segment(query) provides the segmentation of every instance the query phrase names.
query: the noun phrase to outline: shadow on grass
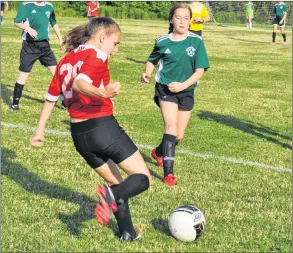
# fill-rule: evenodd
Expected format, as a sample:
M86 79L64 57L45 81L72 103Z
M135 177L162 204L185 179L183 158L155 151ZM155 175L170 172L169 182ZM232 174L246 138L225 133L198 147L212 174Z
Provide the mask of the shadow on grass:
M23 187L27 191L36 194L48 196L50 198L58 199L75 204L79 206L79 210L72 214L58 214L57 217L65 224L72 235L76 236L80 236L80 231L82 227L82 223L86 221L94 218L94 209L96 205L97 201L85 195L78 192L73 191L67 188L50 183L43 180L35 173L29 171L21 165L10 161L16 157L16 153L12 151L2 147L1 153L2 163L1 170L1 174L7 176L11 180ZM108 226L115 234L118 234L118 230L117 226L115 222L111 220ZM98 222L96 226L99 226Z
M137 63L142 64L146 64L146 61L140 61L132 58L126 57L127 60Z
M240 41L254 43L265 44L269 45L270 43L270 41L259 41L247 39L241 39L230 37L228 38L230 39Z
M152 226L157 230L163 234L167 235L168 236L172 236L169 230L168 224L168 220L166 219L162 219L156 218L152 220Z
M224 115L208 111L198 111L197 115L201 120L205 120L214 121L221 124L234 128L249 134L254 135L258 137L266 140L275 144L277 144L284 148L292 150L292 146L279 140L275 137L279 137L285 140L291 141L291 137L280 134L272 129L261 124L246 120L242 120L235 117L231 116Z
M1 96L4 103L9 106L12 104L13 91L14 87L7 85L1 83ZM30 96L26 95L23 94L22 97L30 100L35 101L41 104L43 104L45 101L45 97L42 101L42 99L34 98ZM59 109L63 110L62 106L60 106L56 104L55 107L57 107ZM9 86L11 89L11 90L8 88ZM24 88L25 90L25 87ZM20 103L21 105L21 102Z
M157 163L152 160L151 158L142 152L140 151L141 154L145 162L145 163L149 163L157 166ZM161 182L163 179L164 178L156 173L156 172L149 168L150 174L154 177L160 180ZM158 168L160 169L162 174L163 174L163 169Z

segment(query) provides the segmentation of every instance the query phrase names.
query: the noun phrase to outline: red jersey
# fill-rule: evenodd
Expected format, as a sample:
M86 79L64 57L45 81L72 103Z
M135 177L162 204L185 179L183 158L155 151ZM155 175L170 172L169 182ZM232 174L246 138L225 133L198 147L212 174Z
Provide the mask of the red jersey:
M93 17L97 17L99 14L99 3L96 1L89 1L87 4L88 15L86 16ZM94 10L95 9L97 10ZM95 11L92 11L93 10Z
M69 53L61 60L57 66L56 71L49 88L46 97L47 100L52 101L57 101L60 95L63 95L65 105L68 107L68 112L72 118L82 119L86 119L109 116L113 115L113 104L111 98L102 98L94 96L87 96L72 90L73 81L76 79L82 79L94 86L100 89L102 89L110 83L110 75L108 67L108 55L91 45L80 45L79 47Z

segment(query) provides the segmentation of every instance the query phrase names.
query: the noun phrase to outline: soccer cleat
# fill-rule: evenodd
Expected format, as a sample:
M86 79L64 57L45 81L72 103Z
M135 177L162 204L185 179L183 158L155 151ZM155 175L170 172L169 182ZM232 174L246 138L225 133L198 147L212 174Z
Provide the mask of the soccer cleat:
M135 234L137 235L133 236L127 232L125 232L127 231L123 232L120 238L120 241L134 241L142 237L141 236L141 235L137 233Z
M284 40L283 45L287 45L287 41L285 41Z
M157 166L161 168L163 168L163 161L162 157L157 156L156 153L156 148L154 148L151 153L151 154L154 160L155 159L157 162Z
M169 186L174 186L178 183L176 183L176 178L173 174L169 174L163 178L163 182Z
M16 111L19 110L19 105L14 105L13 103L10 107L11 112L12 111Z
M96 191L99 198L101 202L96 205L95 211L95 215L96 219L102 226L106 226L109 223L111 211L116 212L118 211L118 207L110 188L105 184L97 187Z
M271 42L271 45L275 46L277 44L275 42Z

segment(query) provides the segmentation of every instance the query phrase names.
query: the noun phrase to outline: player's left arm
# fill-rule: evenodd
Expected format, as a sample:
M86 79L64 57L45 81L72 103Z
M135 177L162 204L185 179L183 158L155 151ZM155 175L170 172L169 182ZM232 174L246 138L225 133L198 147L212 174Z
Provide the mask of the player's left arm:
M62 50L63 39L62 38L59 27L57 23L54 10L53 10L50 16L50 19L49 20L52 27L54 31L58 38L59 42L60 50Z
M179 82L173 82L168 85L168 89L172 92L175 93L177 93L184 90L188 88L199 81L203 75L205 71L204 68L199 68L194 70L196 71L185 81L183 83Z
M283 16L279 23L280 24L281 24L286 20L287 16L287 11L285 11Z
M187 79L183 82L182 83L178 82L173 82L168 85L168 88L171 92L176 93L186 89L195 84L200 80L204 73L209 67L209 63L206 51L205 46L202 40L200 40L196 48L195 61L194 69L195 69L194 73Z

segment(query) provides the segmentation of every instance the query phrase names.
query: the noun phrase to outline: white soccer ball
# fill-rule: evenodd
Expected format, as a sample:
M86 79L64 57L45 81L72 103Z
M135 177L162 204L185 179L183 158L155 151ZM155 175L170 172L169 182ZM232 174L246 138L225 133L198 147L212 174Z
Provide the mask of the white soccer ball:
M189 205L185 205L177 208L172 212L168 223L171 234L177 239L181 241L187 242L194 241L200 237L203 233L206 225L204 214L196 207Z

